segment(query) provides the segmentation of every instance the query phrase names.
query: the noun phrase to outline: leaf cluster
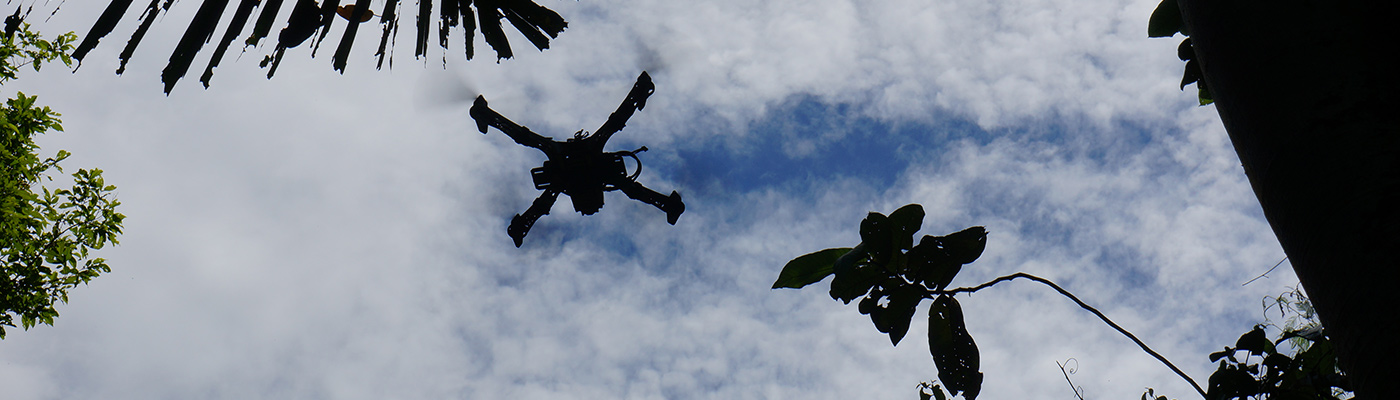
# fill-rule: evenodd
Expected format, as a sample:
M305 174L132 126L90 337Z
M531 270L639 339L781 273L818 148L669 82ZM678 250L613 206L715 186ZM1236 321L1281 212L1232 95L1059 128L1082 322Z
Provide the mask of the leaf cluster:
M45 63L59 60L70 67L74 59L70 56L76 36L72 31L59 36L50 41L43 39L40 34L29 29L30 24L11 19L7 25L5 35L0 41L0 85L16 78L20 69L26 66L32 67L34 71L40 71ZM14 26L12 31L10 25Z
M1336 357L1329 339L1321 328L1286 331L1277 339L1271 341L1266 336L1263 325L1256 325L1253 329L1240 337L1235 345L1209 355L1211 362L1219 362L1219 366L1209 379L1207 400L1246 399L1337 399L1339 391L1351 391L1345 375L1337 366ZM1301 339L1309 343L1291 356L1277 350L1278 345L1291 339Z
M261 45L268 37L275 37L275 50L264 56L259 65L268 69L268 79L273 77L287 49L295 48L309 41L313 59L336 23L347 23L333 52L332 68L343 73L355 41L361 30L379 28L376 69L381 69L387 56L392 69L392 55L401 22L414 30L415 58L425 57L433 35L446 53L451 35L460 25L465 56L469 61L474 55L474 34L479 30L485 41L496 53L497 60L513 58L513 51L503 27L503 21L514 27L535 47L543 52L568 25L557 12L529 0L439 0L436 4L431 0L384 2L382 6L371 8L371 0L295 0L262 2L255 0L239 0L230 18L224 18L228 0L200 0L198 9L171 55L162 75L167 95L189 70L196 56L209 43L214 43L214 51L200 79L207 89L217 66L238 37L251 32L242 43L245 47ZM118 24L131 8L132 0L112 0L78 46L73 57L81 62ZM152 24L169 13L173 1L152 0L141 13L139 26L131 35L119 56L118 74L122 74L128 61ZM220 39L213 41L221 20L229 20ZM278 16L288 14L284 26L274 34ZM362 25L371 21L378 16L378 27Z
M1187 25L1184 22L1178 0L1162 0L1149 18L1148 36L1154 38L1171 37L1180 32L1186 37L1178 47L1178 58L1186 63L1180 87L1183 91L1185 86L1193 83L1197 84L1199 105L1203 106L1213 103L1213 97L1204 79L1203 70L1196 58Z
M907 332L918 305L924 299L935 299L929 315L929 336L930 350L942 381L952 396L963 393L964 398L971 400L979 393L982 381L977 347L966 329L960 305L945 290L963 266L976 260L985 249L987 232L979 226L943 236L924 235L915 245L914 237L922 224L925 213L921 205L909 204L887 215L871 211L860 225L861 242L854 247L826 249L798 257L785 265L772 288L801 288L834 275L829 292L830 296L847 304L859 298L858 307L862 314L869 315L878 331L888 334L892 344L897 345Z
M43 184L53 181L52 171L63 172L59 164L71 154L60 149L55 156L40 159L34 136L49 131L62 131L59 114L44 106L36 106L36 97L19 93L0 107L0 259L0 339L5 335L4 326L15 326L15 317L25 329L40 323L51 324L57 313L53 303L68 300L67 290L111 270L104 259L91 257L89 252L117 242L124 216L116 211L119 202L111 196L116 188L105 183L99 169L81 169L72 174L72 187L51 189ZM43 62L58 59L68 62L67 51L71 49L72 34L66 34L51 42L43 40L24 25L0 42L0 84L13 78L18 67L29 64L37 70Z

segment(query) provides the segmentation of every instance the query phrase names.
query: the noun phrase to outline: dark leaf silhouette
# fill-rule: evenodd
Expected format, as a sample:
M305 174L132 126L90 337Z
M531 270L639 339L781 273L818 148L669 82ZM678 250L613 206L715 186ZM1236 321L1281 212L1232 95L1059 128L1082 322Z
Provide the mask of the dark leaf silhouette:
M443 0L440 4L440 9L439 16L440 20L439 27L439 42L441 47L448 48L448 40L451 29L459 25L459 19L460 15L458 8L461 3L456 0Z
M1227 347L1223 351L1211 353L1209 356L1209 360L1213 363L1218 361L1223 358L1229 357L1233 360L1232 354L1235 351Z
M381 17L382 33L381 40L375 55L377 58L376 69L382 68L387 53L392 51L392 49L385 51L390 42L390 40L397 30L397 25L396 23L398 0L387 0L384 8L380 15ZM470 50L467 58L470 59ZM470 37L467 41L470 42ZM468 45L469 50L471 45Z
M878 282L886 276L882 268L869 263L862 263L848 269L834 268L834 276L829 293L833 299L841 300L845 304L868 293ZM838 259L837 266L843 265Z
M930 289L939 290L947 287L960 270L962 265L975 261L985 249L987 233L983 227L976 226L955 233L940 237L925 235L916 246L908 252L908 262L912 277L917 279Z
M73 58L80 60L92 49L96 46L101 38L113 30L121 17L131 5L132 0L113 0L99 17L97 21L89 31L85 38L74 51L72 55Z
M143 13L141 19L141 23L129 40L119 56L120 64L116 72L118 74L122 74L127 63L151 26L159 13L165 9L158 6L160 0L151 0L148 6ZM81 57L73 57L78 60L81 66ZM92 43L97 44L96 39Z
M432 11L432 0L419 0L419 8L416 21L416 37L415 58L426 55L429 32L429 26L431 21Z
M888 334L893 345L897 345L906 334L916 310L917 304L923 299L924 290L914 285L901 284L893 287L887 294L888 304L884 306L878 306L878 298L873 299L875 306L869 310L872 321L880 332ZM867 300L876 296L873 291ZM863 307L866 300L862 300Z
M950 234L942 238L941 242L953 261L958 263L965 264L974 262L985 251L987 232L982 226L974 226L955 233Z
M9 16L4 19L4 38L8 39L12 39L16 33L20 31L21 25L24 21L24 19L27 15L27 13L21 13L22 7L17 7L15 13Z
M1266 337L1263 326L1257 326L1252 330L1242 335L1236 342L1235 349L1241 351L1247 351L1254 355L1258 355L1268 353L1273 353L1275 350L1273 343Z
M499 8L494 0L476 0L481 32L485 40L497 54L499 59L514 57L501 25L500 21L503 17L500 12Z
M245 45L250 46L255 46L270 33L277 14L284 0L269 0L263 5L251 36L245 41Z
M1263 398L1274 399L1339 399L1337 390L1350 391L1351 386L1345 373L1338 369L1336 355L1332 352L1331 341L1321 333L1320 325L1300 331L1284 331L1277 340L1267 339L1263 325L1258 325L1241 336L1233 347L1226 347L1223 351L1210 354L1211 362L1219 362L1219 366L1208 381L1207 399ZM1292 344L1298 352L1292 357L1278 352L1276 344L1295 338ZM1240 359L1235 358L1236 352L1244 352L1246 356ZM1263 357L1262 362L1251 363L1259 357Z
M242 28L246 23L252 11L259 1L257 0L241 0L239 5L227 29L203 74L200 79L206 89L208 88L210 79L212 78L213 70L217 66L224 55L229 45L239 34Z
M1149 37L1169 37L1178 32L1183 32L1185 27L1179 5L1177 0L1162 0L1150 16L1148 27L1148 33Z
M467 6L470 0L461 0L464 4L458 9L461 13L464 36L464 49L465 55L468 60L472 59L474 51L474 36L477 29L475 12L474 14L471 8Z
M918 244L908 252L908 262L913 275L928 288L938 290L946 288L960 270L962 263L955 262L944 248L942 238L929 235L925 235Z
M980 356L975 343L966 330L962 311L957 301L950 295L936 298L930 310L928 331L930 351L939 372L939 378L947 387L950 394L954 396L961 392L966 400L974 400L980 391L984 375L980 371Z
M873 261L878 264L884 265L889 262L891 256L899 251L895 248L893 227L888 217L878 212L871 212L861 222L859 233L862 240L870 254Z
M894 245L900 250L909 250L913 245L913 236L921 227L925 213L921 205L917 204L909 204L896 210L889 215L889 219L893 226L892 238L895 242Z
M850 252L852 248L832 248L804 255L790 261L785 266L771 288L801 288L824 279L833 273L833 265L840 257Z
M1196 60L1193 59L1188 61L1185 65L1183 73L1183 77L1180 84L1180 88L1184 90L1184 86L1200 81L1202 76L1201 71Z
M1191 60L1195 58L1194 49L1193 50L1191 39L1187 36L1181 43L1178 47L1178 56L1181 61L1187 61Z
M1212 374L1208 381L1207 398L1214 400L1234 399L1247 397L1258 393L1256 382L1248 371L1238 369L1233 365L1222 363L1217 371Z
M460 24L463 28L464 54L469 61L473 55L473 40L477 29L496 53L498 60L514 57L501 23L506 20L539 50L544 50L567 26L567 22L557 13L530 0L441 0L438 10L439 46L446 51L450 46L452 30ZM351 4L341 5L341 0L297 0L286 23L279 33L276 47L263 58L262 67L269 68L268 77L273 77L287 49L295 48L314 37L311 53L313 58L339 18L347 23L333 56L332 65L334 70L344 73L361 23L369 22L375 15L370 0L356 0ZM230 0L201 0L199 8L172 54L169 63L161 73L167 95L188 70L205 43L209 42L224 13L230 5ZM252 17L253 11L260 7L252 32L243 44L258 47L270 33L284 0L239 0L227 28L201 77L206 89L229 44L241 33ZM111 32L130 7L134 0L112 0L74 51L73 57L80 62ZM387 0L379 16L382 29L375 68L382 68L386 55L392 67L392 44L399 23L398 0ZM172 0L152 0L140 17L141 22L120 56L121 64L116 73L123 73L127 62L158 15L176 3ZM421 58L427 54L429 31L434 20L433 0L418 0L414 57Z
M279 33L277 48L282 49L296 47L315 34L317 27L321 25L321 10L314 0L298 0L289 17L287 24Z
M321 16L321 28L317 30L321 33L313 43L312 50L312 58L316 55L320 45L325 39L337 19L335 17L339 8L339 0L323 0L320 10Z
M336 12L347 20L347 27L343 34L342 38L333 57L333 68L343 74L347 63L352 44L357 33L360 23L368 21L373 15L369 10L369 6L370 0L357 0L353 6L341 6Z
M178 80L184 76L197 53L212 35L223 12L229 0L209 0L204 2L194 17L171 56L167 65L162 72L162 80L167 94L171 91Z

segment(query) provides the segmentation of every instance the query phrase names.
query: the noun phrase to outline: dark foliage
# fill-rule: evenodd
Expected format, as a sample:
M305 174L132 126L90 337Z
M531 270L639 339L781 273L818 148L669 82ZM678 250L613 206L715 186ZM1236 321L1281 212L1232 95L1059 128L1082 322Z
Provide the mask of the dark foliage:
M921 205L910 203L887 216L876 212L870 212L860 225L861 243L852 248L833 248L801 256L786 264L772 288L800 288L820 281L829 275L834 275L829 294L847 304L859 297L858 308L862 314L869 315L876 329L889 335L892 344L897 345L906 334L919 303L925 299L935 299L929 315L929 337L930 351L942 381L951 395L962 394L965 399L974 400L980 391L982 381L976 344L966 329L960 305L945 290L964 264L974 262L985 249L987 231L979 226L943 236L925 235L916 246L913 239L922 224L925 213ZM923 389L934 391L924 395L943 397L938 385L924 385Z
M501 24L505 19L539 50L547 49L551 38L556 38L567 26L567 22L556 12L528 0L442 0L439 9L439 45L446 51L449 47L451 33L459 24L463 29L466 59L473 58L473 36L479 27L485 40L497 54L497 60L511 58L513 53ZM370 0L356 0L351 4L342 5L340 0L296 0L284 26L278 34L276 47L263 60L261 65L269 69L268 78L273 76L287 49L298 47L313 37L312 58L331 30L338 15L347 25L332 57L332 68L343 73L360 25L375 18ZM188 70L205 43L209 42L230 4L230 0L202 0L201 5L172 54L162 74L165 93L169 93ZM247 26L255 9L261 7L251 34L244 42L244 46L258 46L270 33L284 0L239 0L201 77L201 81L206 88L229 45ZM101 39L113 31L132 4L132 0L112 0L72 54L80 63ZM398 29L401 3L396 0L388 0L378 15L382 31L378 47L376 68L382 68L387 54L392 67L392 43ZM151 0L120 56L121 64L116 73L123 73L127 62L158 15L172 6L173 0ZM419 0L416 17L415 58L425 57L433 13L432 0Z
M1182 61L1186 62L1180 87L1183 91L1185 86L1193 83L1197 84L1199 105L1203 106L1213 103L1213 99L1206 82L1203 78L1202 68L1195 58L1195 53L1192 47L1190 35L1182 17L1181 10L1177 0L1162 0L1149 18L1148 36L1154 38L1171 37L1180 32L1186 37L1178 48L1178 56Z
M1266 399L1336 399L1339 393L1352 391L1346 376L1337 366L1337 360L1329 339L1320 327L1286 331L1277 339L1271 342L1265 335L1264 326L1259 325L1239 338L1234 347L1227 347L1222 351L1210 354L1210 361L1220 363L1217 369L1209 378L1207 400L1245 399L1249 398ZM1302 343L1291 357L1277 349L1278 345L1290 340L1296 340Z

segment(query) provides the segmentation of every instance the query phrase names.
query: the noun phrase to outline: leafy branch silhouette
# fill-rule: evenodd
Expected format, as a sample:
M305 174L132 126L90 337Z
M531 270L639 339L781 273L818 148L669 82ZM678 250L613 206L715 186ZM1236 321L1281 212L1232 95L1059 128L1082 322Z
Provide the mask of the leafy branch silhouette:
M984 251L988 232L979 225L943 236L925 235L915 246L913 238L921 225L925 214L920 204L908 204L887 215L871 211L860 225L861 242L852 248L830 248L797 257L786 264L772 287L799 289L834 275L829 294L847 304L860 297L859 312L870 316L874 326L896 345L906 334L918 304L925 299L934 300L929 313L929 347L940 380L947 388L946 396L940 385L922 381L918 387L922 399L944 399L961 394L966 400L975 400L983 383L977 346L966 328L963 312L954 295L972 293L1012 280L1025 279L1044 284L1091 313L1174 372L1208 400L1283 398L1340 399L1352 388L1338 365L1328 337L1316 322L1295 327L1296 319L1290 319L1277 340L1269 341L1264 332L1265 325L1258 325L1238 339L1234 346L1209 355L1211 362L1219 362L1219 368L1211 375L1206 389L1124 327L1051 280L1023 272L1002 276L974 286L947 288L962 266L974 262ZM1265 300L1265 308L1278 307L1280 312L1296 310L1304 320L1311 321L1312 312L1306 298L1298 290ZM1275 347L1287 340L1297 350L1290 356ZM1082 390L1074 386L1063 364L1059 366L1078 397L1082 398ZM1143 400L1167 400L1166 396L1157 396L1149 387Z
M433 0L418 0L416 6L409 5L409 17L416 8L415 58L425 56L434 19L438 20L438 43L444 50L448 50L450 34L458 26L462 27L465 58L471 60L474 54L473 43L475 32L479 29L485 41L496 52L497 60L512 58L514 54L502 26L502 20L508 21L535 47L543 52L567 26L567 22L556 12L529 0L439 0L436 14ZM312 38L312 58L325 40L338 16L347 23L333 56L332 68L343 73L360 25L377 17L382 32L378 46L376 69L382 68L387 54L392 69L392 53L401 17L400 10L407 1L387 0L377 14L371 9L369 0L348 1L342 6L342 0L291 0L291 11L284 28L278 32L275 49L262 60L261 67L269 67L268 79L274 75L287 48L295 48ZM284 4L284 0L239 0L228 24L200 80L207 89L213 73L230 45L252 21L252 32L242 44L255 47L268 37ZM203 0L173 52L162 74L165 93L169 94L177 82L185 75L198 52L212 39L221 18L229 6L230 0ZM131 7L133 0L112 0L74 51L73 56L80 64L101 39L114 30L121 18ZM123 74L127 62L157 17L172 7L174 0L151 0L139 17L141 21L119 56L121 64L116 73Z
M1067 290L1047 279L1023 272L1002 276L972 287L946 288L963 266L976 260L984 252L988 232L979 225L943 236L925 235L916 246L912 236L919 230L925 214L921 204L908 204L887 215L870 212L860 225L861 243L851 248L831 248L801 256L786 264L772 288L801 288L834 275L829 294L846 303L864 296L858 304L860 313L869 315L878 331L888 334L893 344L897 344L906 334L917 305L924 299L934 300L929 315L929 345L939 379L947 388L949 397L961 393L967 400L974 400L980 391L983 380L976 344L966 329L961 308L954 296L961 293L972 293L1000 283L1020 278L1045 284L1076 303L1131 340L1190 384L1205 398L1207 392L1180 369L1137 337ZM927 396L925 389L933 389L939 398L944 398L937 385L921 385L921 393Z

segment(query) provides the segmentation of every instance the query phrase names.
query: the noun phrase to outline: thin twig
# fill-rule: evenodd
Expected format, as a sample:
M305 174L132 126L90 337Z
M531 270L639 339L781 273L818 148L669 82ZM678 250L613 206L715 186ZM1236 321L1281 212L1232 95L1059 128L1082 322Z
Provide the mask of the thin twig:
M1076 395L1080 400L1085 400L1080 388L1075 386L1072 381L1068 376L1068 373L1065 367L1068 363L1069 360L1075 360L1071 358L1063 365L1056 361L1057 365L1061 369L1064 376L1067 382Z
M1094 307L1090 306L1071 293L1049 280L1023 272L999 277L991 281L972 287L961 287L949 290L929 291L925 294L925 298L935 298L939 295L953 295L959 293L971 293L1004 281L1008 281L1018 278L1023 278L1039 282L1049 286L1076 303L1082 308L1096 315L1104 322L1122 334L1130 339L1146 352L1161 362L1186 381L1204 398L1208 395L1196 382L1163 356L1152 349L1130 332L1115 323Z
M1285 257L1281 260L1274 266L1264 273L1242 284L1241 286L1244 286L1257 280L1266 277L1268 273L1270 273L1280 266L1283 262L1287 260L1287 257Z

